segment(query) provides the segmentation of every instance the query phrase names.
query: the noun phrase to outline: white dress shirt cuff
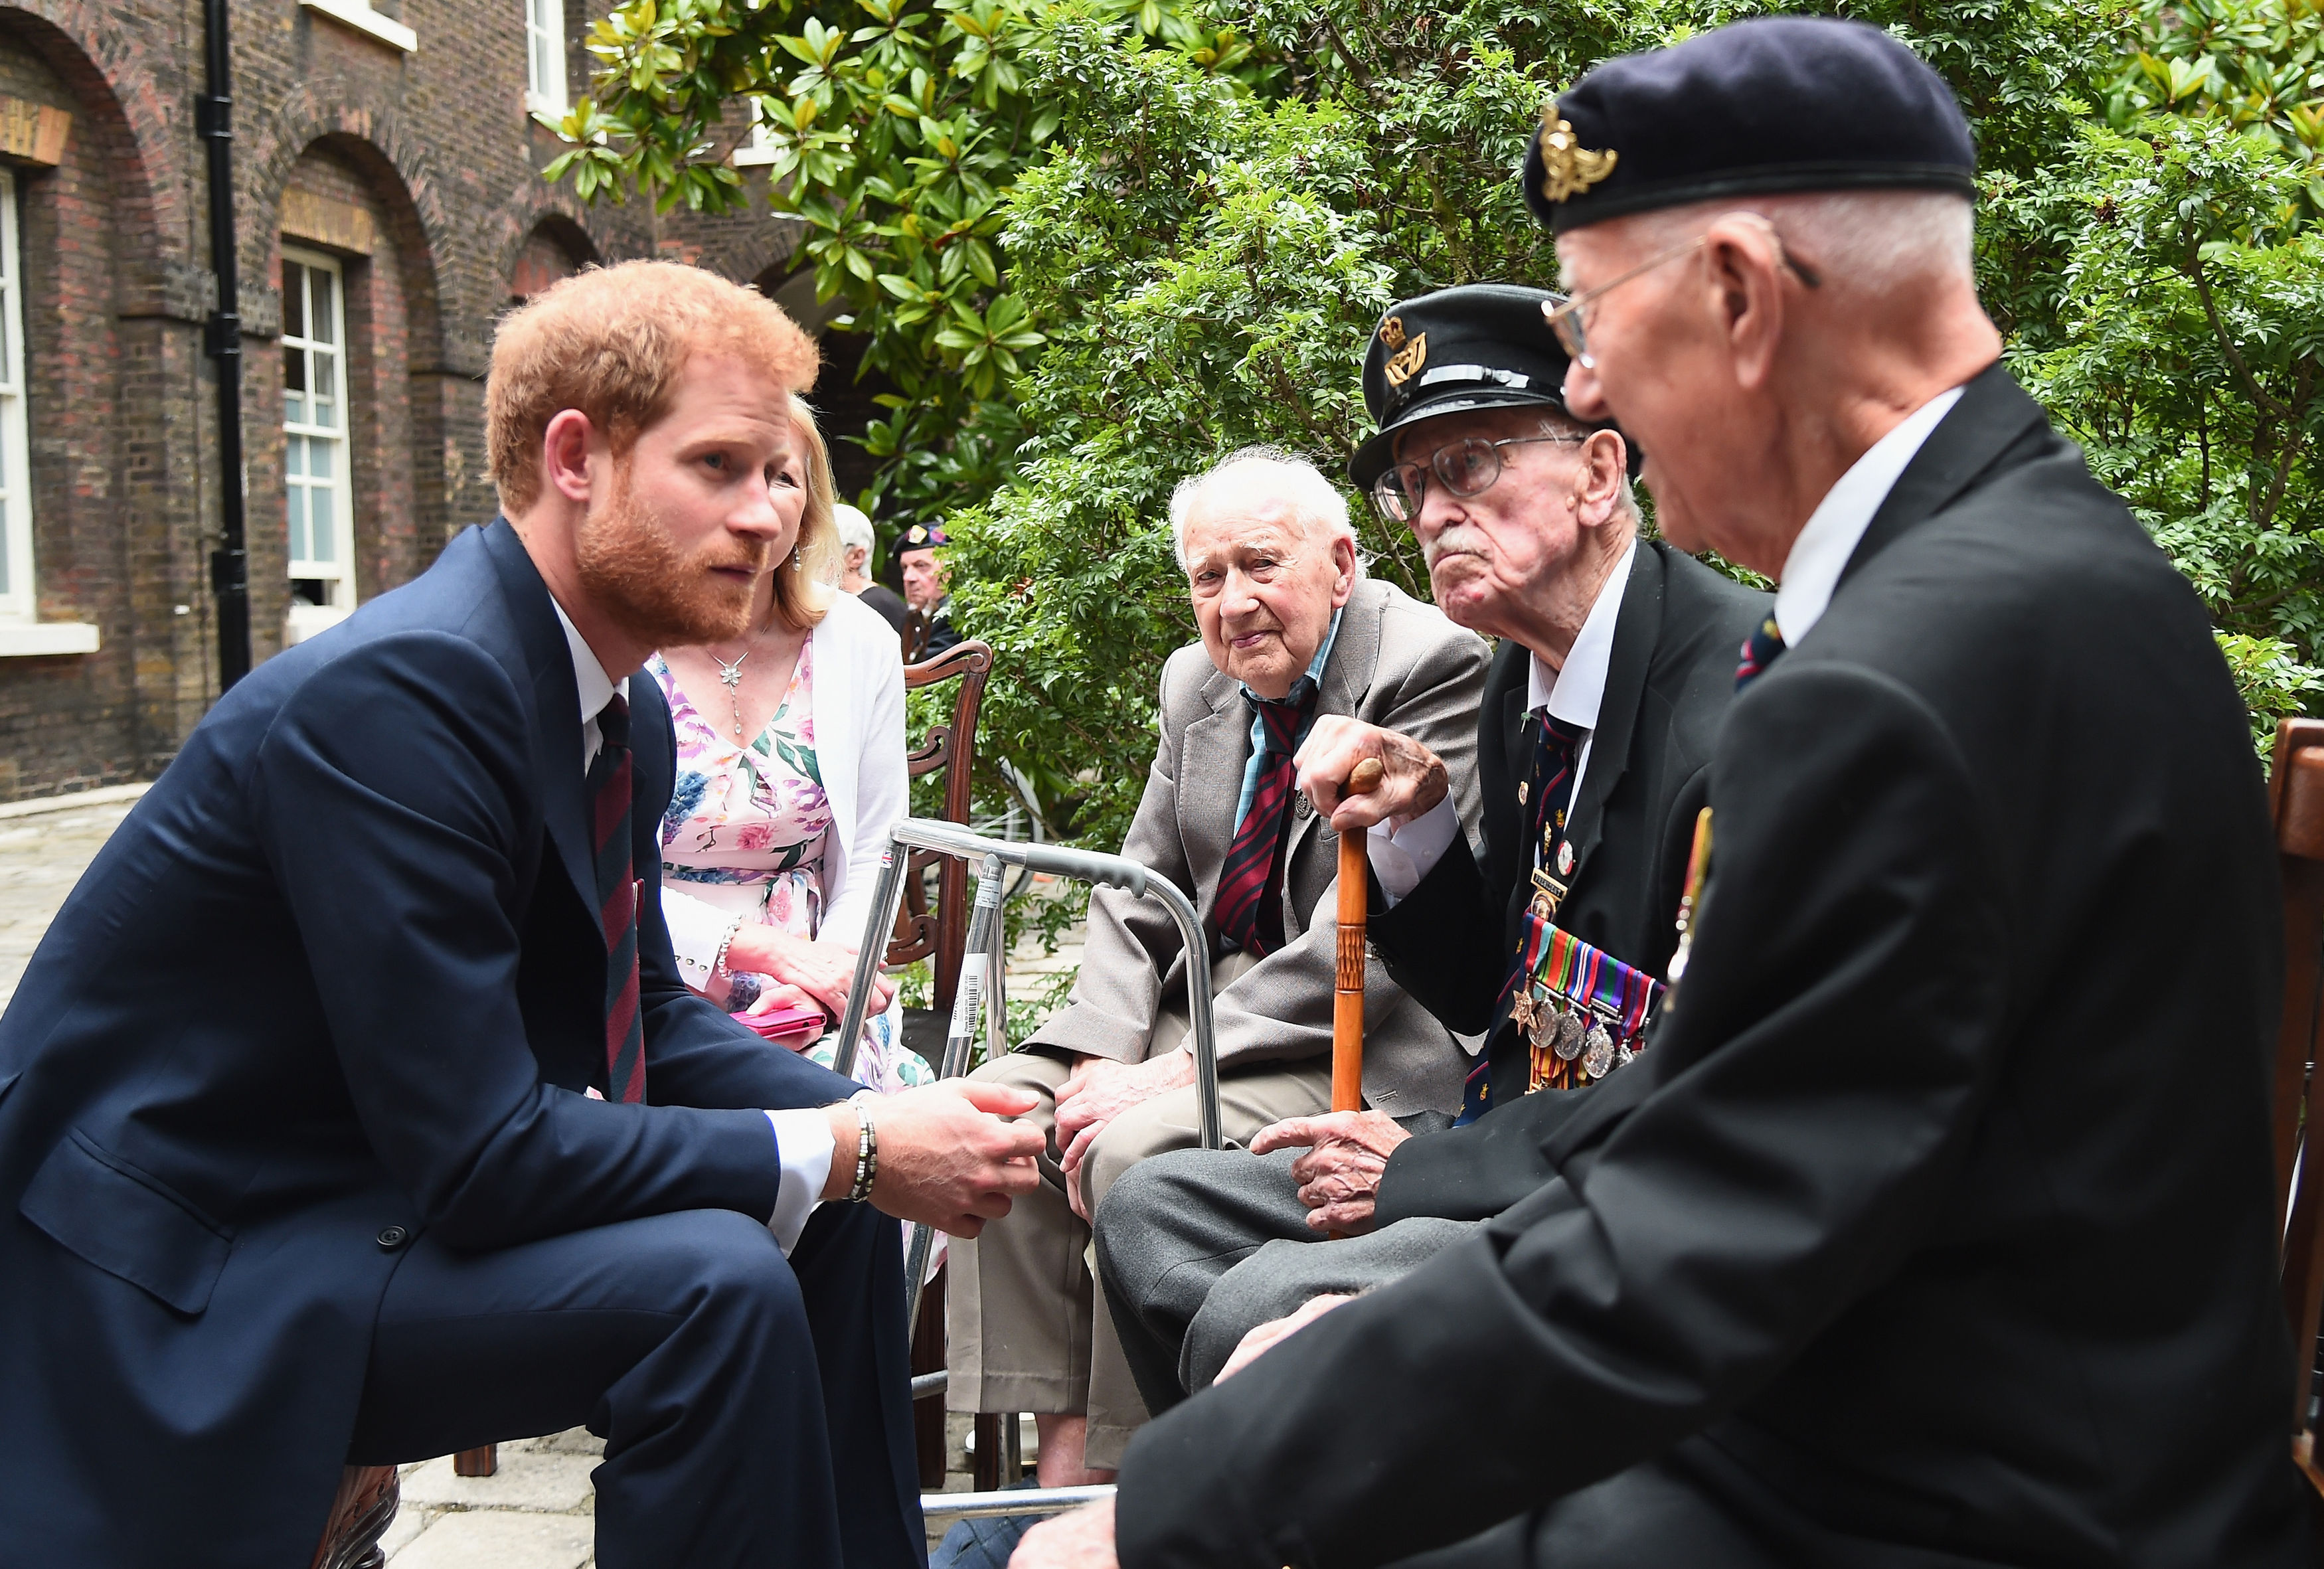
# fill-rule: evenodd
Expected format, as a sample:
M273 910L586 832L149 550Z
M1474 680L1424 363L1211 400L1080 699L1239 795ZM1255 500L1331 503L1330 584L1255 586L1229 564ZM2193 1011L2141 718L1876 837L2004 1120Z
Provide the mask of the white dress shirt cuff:
M1390 909L1408 896L1443 855L1462 825L1449 794L1432 809L1398 827L1393 819L1370 826L1369 850L1371 866Z
M768 1224L786 1257L791 1253L814 1210L819 1205L835 1152L828 1118L822 1108L766 1111L776 1143L780 1173L778 1200Z

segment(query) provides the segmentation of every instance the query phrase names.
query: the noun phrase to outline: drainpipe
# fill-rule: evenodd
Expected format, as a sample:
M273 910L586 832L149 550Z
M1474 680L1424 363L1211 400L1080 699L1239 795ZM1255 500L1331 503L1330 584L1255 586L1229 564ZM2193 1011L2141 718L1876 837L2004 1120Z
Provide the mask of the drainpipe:
M231 150L227 0L203 0L207 66L204 92L196 100L198 134L206 142L211 258L217 299L206 328L206 351L216 363L222 540L210 557L211 578L217 602L221 692L248 673L252 660L242 419L242 358Z

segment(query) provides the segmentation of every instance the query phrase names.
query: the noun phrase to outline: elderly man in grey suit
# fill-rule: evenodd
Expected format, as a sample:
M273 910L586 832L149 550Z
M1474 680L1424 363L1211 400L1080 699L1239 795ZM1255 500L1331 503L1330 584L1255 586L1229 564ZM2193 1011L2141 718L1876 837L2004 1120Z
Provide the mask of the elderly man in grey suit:
M1364 577L1344 499L1312 464L1274 449L1245 448L1176 488L1169 514L1202 639L1171 656L1161 677L1158 749L1124 851L1191 895L1211 933L1223 1133L1239 1144L1276 1121L1329 1109L1337 836L1292 787L1291 758L1317 715L1342 715L1418 738L1447 764L1460 829L1477 830L1476 719L1489 656L1484 641L1388 584ZM1152 903L1103 889L1092 895L1083 966L1068 1003L1017 1050L975 1076L1033 1091L1051 1135L1038 1189L972 1241L953 1243L950 1405L958 1411L1034 1411L1045 1486L1105 1481L1145 1412L1107 1315L1093 1313L1086 1220L1114 1180L1141 1158L1195 1144L1194 1067L1184 1045L1185 963L1175 929ZM1365 1100L1418 1130L1447 1125L1459 1108L1470 1050L1373 963L1367 978Z

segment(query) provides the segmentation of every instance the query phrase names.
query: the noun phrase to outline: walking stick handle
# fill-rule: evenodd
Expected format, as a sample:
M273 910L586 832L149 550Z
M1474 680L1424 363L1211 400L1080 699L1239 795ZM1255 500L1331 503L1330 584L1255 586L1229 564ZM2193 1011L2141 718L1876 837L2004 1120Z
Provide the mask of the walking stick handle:
M1338 919L1333 1051L1333 1111L1355 1111L1361 1107L1366 928L1369 899L1368 831L1354 828L1341 835L1339 844ZM1341 791L1346 797L1369 794L1379 787L1386 772L1379 759L1367 757L1356 762Z

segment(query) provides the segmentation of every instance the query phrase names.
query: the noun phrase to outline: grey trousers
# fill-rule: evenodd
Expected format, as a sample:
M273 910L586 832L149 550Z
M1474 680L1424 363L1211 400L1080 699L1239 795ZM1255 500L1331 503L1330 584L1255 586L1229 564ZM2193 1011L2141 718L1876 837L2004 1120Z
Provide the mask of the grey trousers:
M1148 1409L1157 1414L1210 1384L1249 1330L1290 1313L1318 1294L1355 1294L1399 1278L1482 1223L1419 1218L1402 1220L1370 1234L1333 1241L1311 1229L1289 1170L1301 1150L1257 1157L1242 1150L1184 1149L1149 1158L1115 1183L1096 1213L1095 1242L1100 1277L1126 1361Z
M950 1242L947 1406L951 1410L1087 1414L1086 1465L1112 1470L1148 1414L1114 1336L1112 1321L1093 1313L1093 1288L1087 1262L1091 1232L1068 1206L1054 1131L1056 1090L1072 1070L1056 1058L1020 1050L979 1070L973 1077L1032 1091L1041 1103L1021 1120L1053 1134L1039 1164L1044 1183L973 1240ZM1118 1118L1098 1137L1079 1172L1092 1213L1125 1175L1164 1151L1187 1149L1198 1138L1192 1086L1159 1095ZM1331 1066L1327 1062L1265 1063L1221 1075L1222 1130L1229 1142L1241 1144L1271 1121L1328 1110Z

